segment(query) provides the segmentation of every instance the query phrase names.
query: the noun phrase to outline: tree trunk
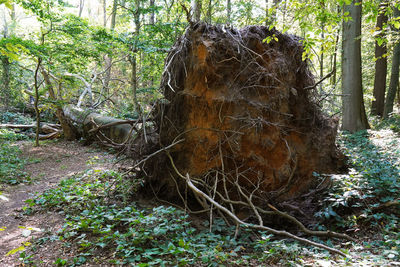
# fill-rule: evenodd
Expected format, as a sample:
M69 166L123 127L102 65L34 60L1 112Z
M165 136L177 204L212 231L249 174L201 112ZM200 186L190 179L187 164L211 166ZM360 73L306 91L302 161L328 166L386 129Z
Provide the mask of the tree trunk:
M155 14L154 10L155 6L155 0L150 0L150 7L152 8L150 16L150 22L149 20L150 25L154 25L155 23Z
M101 115L93 112L89 110L80 109L75 106L70 105L63 108L63 113L67 119L75 123L78 129L85 138L90 139L92 134L96 137L96 129L103 126L102 134L114 143L122 143L126 141L128 137L131 132L131 127L132 121L121 120ZM107 127L108 124L111 127Z
M192 18L194 22L199 22L201 18L201 14L202 4L201 0L193 0L191 1L192 15L193 16Z
M399 75L400 53L400 41L397 41L397 42L394 48L392 60L392 64L390 80L389 86L385 102L383 117L387 119L389 115L393 110L394 101L396 93L397 88L399 84ZM396 18L400 17L400 9L395 8L394 13L394 17Z
M231 0L227 0L227 24L231 24L231 15L232 9Z
M35 93L34 106L36 118L36 129L35 142L35 146L37 147L40 145L39 142L40 121L40 111L38 106L39 100L39 86L40 86L38 82L38 72L41 65L42 60L39 56L37 60L37 66L34 75L34 83Z
M81 17L83 11L84 5L84 1L86 0L80 0L79 3L78 17Z
M1 56L2 68L3 69L2 76L2 82L3 84L2 89L0 92L0 96L2 96L3 100L3 104L6 110L8 110L10 105L11 94L11 90L10 86L11 78L12 77L10 72L11 70L11 64L7 56ZM11 23L9 24L6 19L6 17L4 17L4 23L3 34L4 38L7 38L14 35L15 27L16 27L16 23L15 4L12 4L11 12L10 15L11 19Z
M400 87L398 84L397 89L397 102L399 106L400 104Z
M343 102L342 129L351 132L355 132L369 128L364 106L363 96L362 81L361 56L361 0L355 0L349 5L344 5L344 13L349 12L351 19L343 22L342 60L342 80Z
M137 61L136 57L137 49L137 44L140 32L140 0L135 0L136 6L136 11L134 17L135 30L133 38L134 38L134 44L132 48L132 54L129 58L131 65L131 88L133 97L133 101L135 106L136 111L139 117L141 115L141 111L139 105L137 97L138 82L137 71Z
M107 5L106 0L102 0L103 14L103 26L106 27L107 23L107 13L106 11L107 7L106 9Z
M207 11L207 22L211 24L212 14L212 0L209 0Z
M104 91L107 97L109 96L110 92L109 84L110 84L112 68L112 55L110 54L104 56L106 72L105 71L104 84ZM113 2L113 6L112 10L111 19L110 30L113 32L115 28L116 22L117 2L119 0L114 0Z
M56 108L56 116L58 119L60 123L63 130L64 138L67 140L76 140L79 135L76 128L71 124L64 114L63 109L61 106L58 105L54 108ZM41 72L44 79L44 81L48 90L50 98L53 100L62 100L57 98L54 91L53 85L50 80L49 74L47 72L44 68L41 68Z
M338 32L336 36L334 52L331 59L332 64L331 67L331 71L333 71L333 73L331 79L331 84L332 86L336 86L337 66L337 55L339 43L340 34L340 30L338 30Z
M137 96L138 81L137 80L137 64L136 55L134 54L130 56L131 70L131 82L130 80L131 85L131 89L133 97L133 102L138 116L140 116L141 112L138 101Z
M382 118L384 110L384 101L386 88L387 66L387 59L386 55L387 51L386 42L379 44L379 40L376 40L375 45L375 56L376 60L375 65L375 74L373 94L375 99L372 101L371 112L372 115L376 115ZM378 18L377 16L376 30L381 31L377 37L377 38L382 39L386 36L382 27L387 24L388 18L386 14L388 4L386 0L380 4Z
M116 19L117 9L118 0L114 0L113 3L112 11L111 22L110 29L113 31L115 27L116 23Z
M8 110L10 103L10 89L10 63L7 56L2 56L1 58L3 71L2 74L2 84L3 82L2 88L2 92L3 104L6 110Z

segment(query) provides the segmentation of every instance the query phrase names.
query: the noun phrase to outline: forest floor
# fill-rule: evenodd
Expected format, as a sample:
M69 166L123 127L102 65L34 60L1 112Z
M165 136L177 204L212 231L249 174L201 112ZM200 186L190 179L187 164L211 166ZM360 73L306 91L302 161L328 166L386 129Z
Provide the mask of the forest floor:
M39 147L34 147L31 141L18 141L13 139L0 152L0 161L9 158L13 149L20 149L20 155L17 161L7 162L11 167L22 161L24 173L10 172L8 184L1 180L4 165L0 164L0 266L116 266L127 265L144 267L150 266L348 266L400 266L400 117L384 125L377 123L375 129L352 135L341 133L337 143L349 158L349 174L332 175L333 187L321 195L319 212L315 214L320 223L314 229L323 230L328 229L348 233L357 239L356 243L336 240L313 238L313 240L341 250L349 256L342 257L286 239L263 233L256 233L243 229L237 239L233 238L234 227L226 226L222 220L215 220L210 233L207 218L190 217L183 211L160 202L139 199L133 194L143 181L128 176L121 171L121 161L117 165L115 156L104 151L94 145L84 146L77 142L46 141ZM23 175L17 183L15 176Z
M18 260L19 253L26 244L32 243L32 240L41 238L47 231L54 232L61 228L63 221L63 217L55 212L41 213L36 213L29 216L24 214L23 210L26 205L25 201L34 197L42 193L46 190L56 187L60 181L89 169L107 169L112 167L112 163L114 156L96 148L91 146L83 146L76 142L56 141L45 142L39 147L34 147L32 141L19 141L15 145L19 146L22 152L22 158L29 160L24 169L31 181L15 185L0 185L1 196L0 201L0 228L4 230L0 232L0 266L16 266L20 264ZM40 252L39 258L43 260L43 266L51 265L54 260L62 251L53 244ZM20 248L20 250L5 256L8 252Z

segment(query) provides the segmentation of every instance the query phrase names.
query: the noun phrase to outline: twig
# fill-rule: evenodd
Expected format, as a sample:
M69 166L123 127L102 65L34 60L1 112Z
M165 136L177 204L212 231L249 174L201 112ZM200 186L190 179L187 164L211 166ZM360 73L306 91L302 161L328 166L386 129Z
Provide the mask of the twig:
M314 85L308 86L302 89L305 90L310 90L315 88L325 80L330 77L335 73L336 69L334 67L333 70L329 73L316 83Z
M169 145L147 156L143 159L137 163L127 171L124 174L129 172L137 167L141 164L145 162L149 159L153 157L161 152L166 151L176 145L184 141L184 139L181 139ZM169 153L166 154L169 155Z

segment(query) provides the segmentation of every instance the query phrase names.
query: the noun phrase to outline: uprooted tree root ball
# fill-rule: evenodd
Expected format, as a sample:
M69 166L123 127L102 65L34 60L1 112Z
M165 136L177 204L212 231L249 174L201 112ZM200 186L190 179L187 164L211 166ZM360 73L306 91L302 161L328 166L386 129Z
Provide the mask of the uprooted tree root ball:
M210 216L215 213L238 225L250 225L245 219L256 219L258 227L263 228L266 215L277 214L304 228L301 223L289 215L278 210L282 203L286 203L315 188L319 182L312 172L333 173L343 166L342 158L335 144L337 121L324 115L313 100L314 82L306 61L302 60L303 49L298 37L288 35L260 26L251 26L238 30L222 26L195 24L178 40L166 59L161 88L165 98L159 103L155 120L157 140L147 137L146 147L139 146L145 133L131 146L140 154L147 153L137 164L147 179L148 188L164 199L180 201L186 205L191 201L196 200ZM326 236L336 236L327 231Z

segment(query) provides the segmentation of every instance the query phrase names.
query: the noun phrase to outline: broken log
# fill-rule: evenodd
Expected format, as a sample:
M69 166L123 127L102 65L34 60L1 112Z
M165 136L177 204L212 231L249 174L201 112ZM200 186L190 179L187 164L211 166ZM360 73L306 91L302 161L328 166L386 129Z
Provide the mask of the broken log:
M343 158L335 144L338 121L323 114L313 97L314 79L308 68L308 62L302 59L303 49L298 37L281 33L276 30L261 26L249 26L240 30L219 26L197 24L185 33L176 43L167 56L161 86L165 99L159 103L156 123L158 127L160 149L174 143L178 139L185 140L168 150L172 159L180 173L189 175L206 192L227 203L247 202L245 195L255 203L261 205L271 202L281 202L295 198L317 185L318 181L312 172L325 173L332 173L343 167ZM164 153L159 153L142 166L152 190L169 199L179 198L178 190L184 192L187 183L179 177Z
M20 129L22 130L35 129L36 129L36 124L31 124L27 125L21 124L0 124L0 128ZM40 128L40 132L45 133L52 133L61 130L61 126L58 124L53 124L50 123L46 124L41 124Z
M96 113L90 110L85 110L72 105L68 105L63 108L64 115L71 121L75 124L75 126L80 132L82 136L88 139L97 139L103 141L105 141L101 139L105 138L111 142L115 144L121 144L125 142L132 132L133 124L137 121L131 120L122 120L109 117ZM99 130L106 137L102 137L95 135Z

